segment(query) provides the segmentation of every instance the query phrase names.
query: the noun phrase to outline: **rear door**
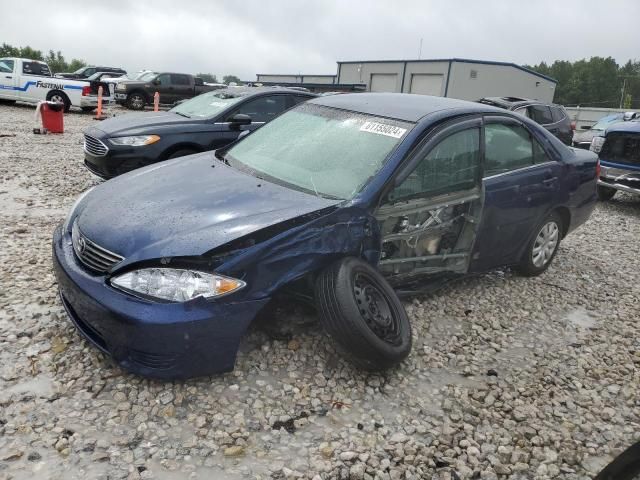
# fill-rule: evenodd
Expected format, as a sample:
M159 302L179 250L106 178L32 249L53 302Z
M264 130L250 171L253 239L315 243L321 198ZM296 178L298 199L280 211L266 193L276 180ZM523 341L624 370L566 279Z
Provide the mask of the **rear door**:
M188 75L180 74L171 74L171 85L173 89L174 101L184 100L190 98L194 96L194 87L192 84L192 79Z
M17 98L15 87L17 86L17 76L14 72L15 66L15 61L12 59L0 59L0 98L12 100Z
M485 202L483 215L475 247L472 271L484 270L503 265L517 263L524 247L530 239L535 227L540 223L551 207L559 201L562 164L556 161L545 151L532 133L524 124L513 118L496 116L485 118L484 133L484 178Z

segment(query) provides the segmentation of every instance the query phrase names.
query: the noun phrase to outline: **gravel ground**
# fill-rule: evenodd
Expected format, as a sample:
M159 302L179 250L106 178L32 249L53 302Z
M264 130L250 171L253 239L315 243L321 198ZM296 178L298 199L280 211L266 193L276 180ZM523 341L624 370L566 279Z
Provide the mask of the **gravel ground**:
M50 235L77 195L97 181L82 166L82 128L95 122L90 115L74 113L65 116L65 135L32 135L34 107L0 105L0 212L2 216L0 298L0 479L274 478L341 479L497 479L589 479L615 455L639 439L640 337L637 326L640 292L638 241L640 234L640 199L618 194L612 202L599 205L590 222L565 240L549 272L531 280L500 270L451 285L432 295L408 300L406 306L414 328L414 351L399 369L383 375L362 374L343 361L320 330L313 313L284 305L272 321L252 328L244 340L234 373L184 382L164 383L137 378L116 368L74 331L59 301L50 259Z

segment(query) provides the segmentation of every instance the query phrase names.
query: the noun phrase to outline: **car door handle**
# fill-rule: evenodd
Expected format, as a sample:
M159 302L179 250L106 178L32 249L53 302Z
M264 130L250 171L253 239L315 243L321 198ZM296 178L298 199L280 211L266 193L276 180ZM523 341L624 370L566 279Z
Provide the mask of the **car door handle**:
M10 79L12 79L12 76L5 76L5 78Z

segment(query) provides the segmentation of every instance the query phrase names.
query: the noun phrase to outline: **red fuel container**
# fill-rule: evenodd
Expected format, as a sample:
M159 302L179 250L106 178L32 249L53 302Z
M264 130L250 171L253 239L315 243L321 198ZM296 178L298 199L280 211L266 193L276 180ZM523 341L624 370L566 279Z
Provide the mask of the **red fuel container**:
M63 116L64 104L52 102L44 102L41 106L40 112L42 121L43 128L49 133L63 133L64 131Z

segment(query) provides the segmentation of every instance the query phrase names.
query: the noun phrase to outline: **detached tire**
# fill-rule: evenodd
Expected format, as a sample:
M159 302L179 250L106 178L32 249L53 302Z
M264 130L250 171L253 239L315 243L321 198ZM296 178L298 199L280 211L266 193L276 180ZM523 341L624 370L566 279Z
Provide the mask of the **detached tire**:
M327 332L347 354L358 367L366 370L375 371L387 369L396 365L406 358L411 349L412 341L411 326L405 310L392 288L378 271L365 262L355 257L348 257L337 262L323 270L317 278L315 288L316 301L320 315L320 322Z
M63 92L59 90L53 90L48 93L46 97L46 101L50 101L64 104L64 113L68 113L71 107L71 103L67 95Z
M561 239L564 226L562 219L558 213L552 212L537 228L532 239L527 246L522 262L518 267L518 271L525 276L538 276L547 270L557 253Z
M597 187L597 196L600 201L608 201L612 199L616 193L616 189L599 185Z

